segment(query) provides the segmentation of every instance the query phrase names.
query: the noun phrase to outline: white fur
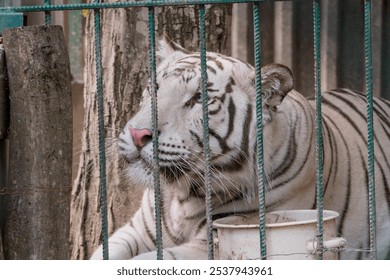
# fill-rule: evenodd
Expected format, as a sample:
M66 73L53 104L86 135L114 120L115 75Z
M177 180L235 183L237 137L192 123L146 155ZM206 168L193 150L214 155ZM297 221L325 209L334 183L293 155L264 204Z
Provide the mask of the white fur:
M207 259L204 192L203 179L204 162L203 147L202 107L197 97L201 82L199 60L194 54L189 54L163 40L159 48L158 57L162 60L157 70L158 94L158 103L160 167L169 167L175 164L184 174L173 180L161 173L164 259ZM207 64L218 73L208 72L210 87L209 95L210 129L218 136L210 135L212 174L211 180L213 213L220 214L253 210L257 209L257 161L254 155L256 142L255 77L253 68L235 59L208 52L211 59ZM315 152L314 113L313 104L292 89L293 79L289 69L280 65L272 65L262 68L264 155L267 189L266 198L267 210L307 209L315 206ZM359 165L360 151L365 149L365 144L349 122L335 109L324 105L324 146L325 160L324 165L325 207L346 215L341 228L350 246L350 252L341 256L345 258L366 257L355 250L367 246L367 190L364 184L365 168ZM131 183L146 187L141 207L129 223L109 238L110 259L152 259L156 258L155 236L153 176L149 168L154 165L152 143L147 143L140 151L135 147L128 127L152 129L150 95L146 90L140 111L128 122L120 135L121 151L130 163L126 173ZM390 221L385 194L386 184L377 172L378 245L378 257L383 258L388 254ZM375 149L376 157L381 163L386 179L390 180L388 167L390 142L377 120L375 132L381 145L386 147L386 155ZM339 97L324 92L323 98L340 108L348 110ZM354 118L357 126L364 132L365 124L354 111L346 113ZM363 104L357 95L347 92L345 96L360 108ZM349 185L351 202L346 205L346 197ZM101 247L91 258L101 258ZM332 122L342 126L341 135ZM233 130L229 125L233 115L234 119ZM344 148L343 141L347 141L349 146ZM194 181L200 185L194 189ZM235 171L235 162L240 163ZM224 66L222 70L216 60ZM247 148L247 154L240 151ZM248 139L247 145L242 144Z

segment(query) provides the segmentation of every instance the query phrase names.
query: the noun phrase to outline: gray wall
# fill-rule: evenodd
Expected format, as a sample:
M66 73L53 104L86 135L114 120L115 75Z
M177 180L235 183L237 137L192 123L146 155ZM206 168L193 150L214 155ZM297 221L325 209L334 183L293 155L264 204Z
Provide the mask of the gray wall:
M330 89L338 87L344 87L361 91L365 91L364 54L364 10L363 1L349 0L323 0L321 4L321 42L322 90ZM284 64L290 67L295 75L296 89L306 95L312 95L314 86L313 67L313 46L312 1L308 0L299 0L288 2L267 2L261 4L262 42L262 64L275 62ZM372 24L374 93L390 99L390 0L372 0ZM253 51L252 47L253 39L251 21L243 21L243 13L251 18L251 5L235 5L233 16L233 45L240 46L232 49L233 55L249 62L253 62Z

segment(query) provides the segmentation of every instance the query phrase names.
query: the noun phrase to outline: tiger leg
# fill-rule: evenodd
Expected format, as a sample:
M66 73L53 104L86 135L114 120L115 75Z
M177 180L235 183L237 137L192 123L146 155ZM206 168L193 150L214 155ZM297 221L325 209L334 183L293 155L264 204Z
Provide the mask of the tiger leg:
M146 244L145 238L141 238L141 236L134 227L130 226L130 223L117 230L108 240L109 259L116 260L121 260L130 259L139 254L145 252L155 249L155 246L151 244ZM103 249L101 244L96 251L92 255L91 259L102 259L103 255Z
M145 216L150 215L149 211L144 211L144 208L141 206L132 219L131 222L120 228L108 239L109 259L130 259L142 253L153 251L156 249L154 233L153 235L152 233L155 229L147 227L149 226L145 221ZM91 259L103 259L102 246L101 244L93 254ZM154 226L154 220L152 220L152 226Z
M180 246L168 248L163 249L163 260L187 260L204 259L208 259L208 254L207 245L205 240L194 240L186 243ZM137 256L132 259L139 260L157 260L157 251L145 253Z

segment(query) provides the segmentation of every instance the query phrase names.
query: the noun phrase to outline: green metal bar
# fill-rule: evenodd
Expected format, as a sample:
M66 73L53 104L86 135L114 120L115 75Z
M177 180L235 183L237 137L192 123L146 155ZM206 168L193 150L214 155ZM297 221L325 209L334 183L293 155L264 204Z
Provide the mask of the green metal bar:
M265 217L265 189L264 176L263 143L263 127L262 104L261 74L261 51L260 16L260 3L256 2L253 8L254 36L254 55L256 75L256 107L257 129L256 135L257 139L257 168L258 172L257 175L258 181L259 203L259 208L260 250L260 259L266 259L267 257L265 227L266 218Z
M227 4L234 3L243 3L266 2L274 1L277 2L281 2L298 1L296 0L155 0L140 0L142 1L130 2L100 3L67 4L46 6L44 5L32 6L10 7L6 7L0 8L0 12L4 10L11 10L19 12L32 12L53 11L68 10L99 9L120 8L143 7L159 7L164 6L187 5Z
M153 147L153 156L154 162L153 171L154 177L155 199L155 216L156 224L157 260L163 260L162 231L161 203L160 176L159 170L158 133L158 117L157 96L156 63L155 36L155 13L153 7L148 7L149 41L149 47L150 69L150 86L152 98L152 104L151 102L152 110L152 125Z
M18 27L23 26L23 15L24 14L11 11L7 10L9 11L0 11L0 34L2 33L4 29L9 28L14 28Z
M107 207L106 177L105 141L104 116L104 110L103 87L102 79L103 74L102 72L101 39L101 24L100 11L95 9L94 14L94 23L95 45L96 73L97 92L98 114L98 123L99 145L99 161L100 183L100 195L101 209L102 233L103 259L108 260L109 256L108 251L108 230Z
M317 259L323 259L323 184L323 153L322 110L322 106L321 102L322 98L321 93L321 69L320 61L321 57L320 50L320 0L313 0L313 20L314 42L314 60L315 98L316 108L315 112L316 142L316 190L317 216L317 232L316 236L317 248Z
M52 18L51 17L51 12L49 11L45 11L45 23L46 25L50 25L51 23ZM44 0L44 5L46 6L50 6L51 4L51 0Z
M204 139L203 143L205 162L205 181L206 203L206 213L207 233L208 255L208 259L210 260L214 259L213 230L212 225L212 204L211 181L211 162L209 142L209 126L208 103L208 96L207 85L208 81L207 74L206 43L206 35L205 12L205 5L199 5L199 25L200 48L201 70L201 94L202 98L203 120L203 135Z
M375 189L375 177L374 154L374 137L373 114L373 89L372 66L372 50L371 27L371 0L365 0L364 5L365 52L365 76L366 84L367 106L367 130L368 134L367 138L368 154L368 193L369 215L369 226L370 248L370 253L369 255L370 259L377 259L376 242L376 212Z

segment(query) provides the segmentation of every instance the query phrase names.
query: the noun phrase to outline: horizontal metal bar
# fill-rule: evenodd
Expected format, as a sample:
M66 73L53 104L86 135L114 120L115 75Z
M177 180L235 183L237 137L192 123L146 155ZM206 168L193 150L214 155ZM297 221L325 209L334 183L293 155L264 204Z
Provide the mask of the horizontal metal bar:
M140 0L142 1L128 2L104 3L90 3L74 4L52 5L23 6L15 7L1 7L0 12L8 11L23 12L35 12L50 11L73 10L98 9L120 8L143 7L155 7L164 6L187 5L227 4L234 3L245 3L268 2L276 2L299 1L304 1L302 0L155 0Z

